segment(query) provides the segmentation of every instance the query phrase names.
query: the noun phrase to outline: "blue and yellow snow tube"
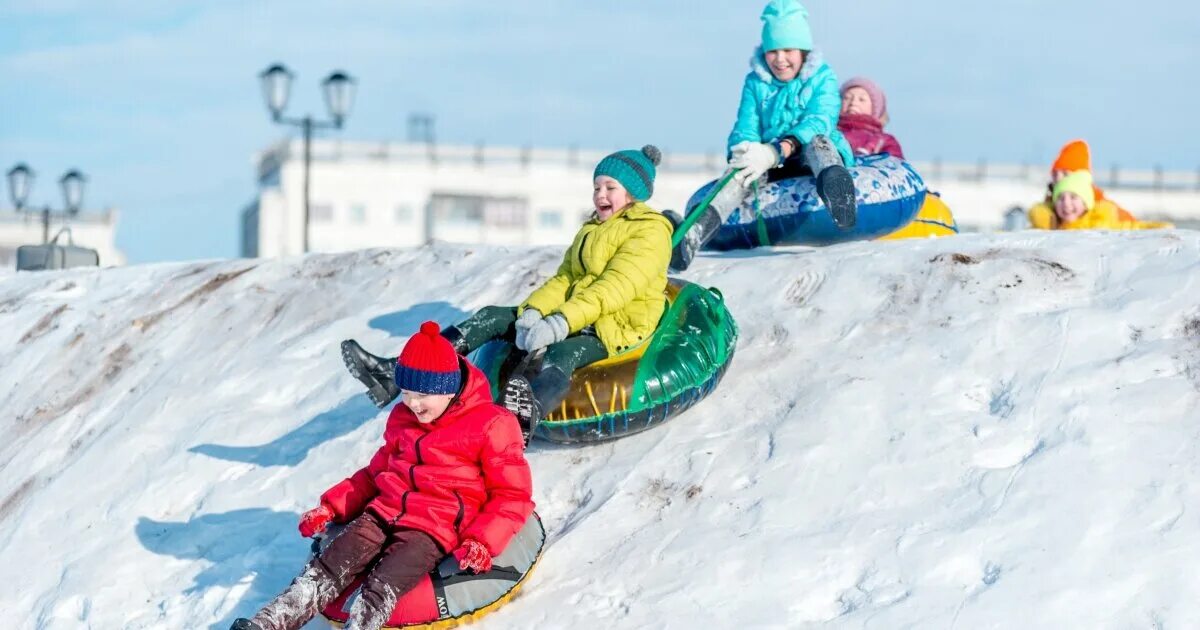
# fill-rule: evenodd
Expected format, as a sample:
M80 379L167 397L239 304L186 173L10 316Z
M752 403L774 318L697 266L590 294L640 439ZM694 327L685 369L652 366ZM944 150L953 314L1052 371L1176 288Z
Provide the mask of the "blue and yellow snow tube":
M711 393L720 381L733 357L737 336L737 328L718 291L673 278L666 291L668 306L654 334L643 343L623 353L581 368L573 374L570 389L561 404L548 412L536 429L536 436L556 443L580 443L606 441L639 432L661 424L681 414ZM492 384L494 398L499 400L502 386L520 361L522 354L507 342L494 341L480 347L471 357L473 363L487 374Z
M811 176L795 177L767 183L751 194L730 216L705 248L717 250L742 249L773 245L827 245L850 241L875 239L892 233L908 225L918 214L926 197L926 186L919 174L904 160L886 154L858 157L858 165L849 169L854 179L857 196L857 221L853 228L844 231L835 225L829 212L816 193L815 178ZM701 202L715 184L714 180L700 189L688 201L689 212Z
M950 209L937 193L931 192L926 195L924 203L916 217L907 225L897 231L882 237L876 240L897 240L917 238L931 238L949 236L960 233L957 224Z

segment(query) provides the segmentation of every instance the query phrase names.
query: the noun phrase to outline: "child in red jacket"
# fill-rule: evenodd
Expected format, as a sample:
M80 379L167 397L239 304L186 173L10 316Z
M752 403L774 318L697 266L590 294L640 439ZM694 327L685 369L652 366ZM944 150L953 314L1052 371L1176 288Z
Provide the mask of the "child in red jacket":
M903 151L895 137L882 129L889 121L887 110L886 96L880 87L868 78L856 77L845 82L841 87L842 106L838 126L857 156L887 153L897 158L904 159Z
M388 419L383 444L367 466L323 493L319 506L302 515L299 530L306 538L324 531L329 522L350 522L283 592L250 619L237 619L230 630L290 630L300 628L348 587L355 577L373 565L351 610L347 628L377 630L388 618L401 594L406 593L451 550L462 568L484 573L532 514L531 476L517 419L504 408L492 403L487 376L454 351L435 322L425 322L404 348L395 367L395 381L402 393L403 403L394 407Z

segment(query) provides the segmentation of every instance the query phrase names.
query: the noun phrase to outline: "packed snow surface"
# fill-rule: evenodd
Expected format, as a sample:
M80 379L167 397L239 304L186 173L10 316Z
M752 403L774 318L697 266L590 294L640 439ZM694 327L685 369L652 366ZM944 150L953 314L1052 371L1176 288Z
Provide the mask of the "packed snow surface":
M1015 234L702 256L687 278L721 290L742 331L735 361L716 393L693 410L650 432L582 448L536 443L530 450L538 507L550 534L544 557L520 597L481 623L486 628L1200 628L1200 482L1200 234L1180 231L1127 234ZM354 336L370 349L394 353L426 318L449 324L484 304L516 302L556 268L560 250L434 246L277 260L243 260L11 275L0 279L0 548L0 626L23 628L225 628L237 616L250 614L290 582L308 556L295 524L323 490L365 464L379 442L386 412L375 409L341 364L337 342Z

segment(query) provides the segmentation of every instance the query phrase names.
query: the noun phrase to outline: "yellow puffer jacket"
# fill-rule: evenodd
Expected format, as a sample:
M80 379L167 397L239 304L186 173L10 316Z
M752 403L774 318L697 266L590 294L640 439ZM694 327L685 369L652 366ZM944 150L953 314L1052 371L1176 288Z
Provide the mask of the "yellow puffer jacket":
M1075 221L1067 224L1061 224L1052 206L1042 202L1029 210L1029 220L1033 229L1092 230L1096 229L1111 230L1173 229L1174 225L1168 222L1146 221L1137 220L1110 201L1105 199L1096 202L1094 208Z
M649 337L656 328L664 310L667 269L671 254L672 224L658 212L639 202L603 222L594 217L581 227L555 275L530 295L520 309L533 308L545 315L560 313L568 321L570 333L575 333L593 324L597 335L611 355L630 349Z

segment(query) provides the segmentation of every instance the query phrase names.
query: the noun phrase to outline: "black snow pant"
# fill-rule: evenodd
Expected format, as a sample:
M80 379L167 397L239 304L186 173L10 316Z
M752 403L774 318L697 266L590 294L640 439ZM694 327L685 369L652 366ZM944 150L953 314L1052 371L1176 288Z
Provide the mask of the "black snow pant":
M608 350L592 330L588 328L546 348L540 370L530 381L531 388L541 410L556 408L568 392L570 377L575 370L608 357ZM515 341L517 314L517 307L497 306L486 306L466 320L454 326L463 336L469 351L476 349L488 341L503 340L511 343Z
M434 569L444 554L432 538L423 532L410 529L392 529L390 525L369 511L354 520L334 538L320 555L312 560L288 588L257 613L252 620L265 630L296 630L306 624L348 587L355 578L370 567L359 596L352 606L347 627L357 630L378 630L389 618L399 597L414 587L422 577Z

